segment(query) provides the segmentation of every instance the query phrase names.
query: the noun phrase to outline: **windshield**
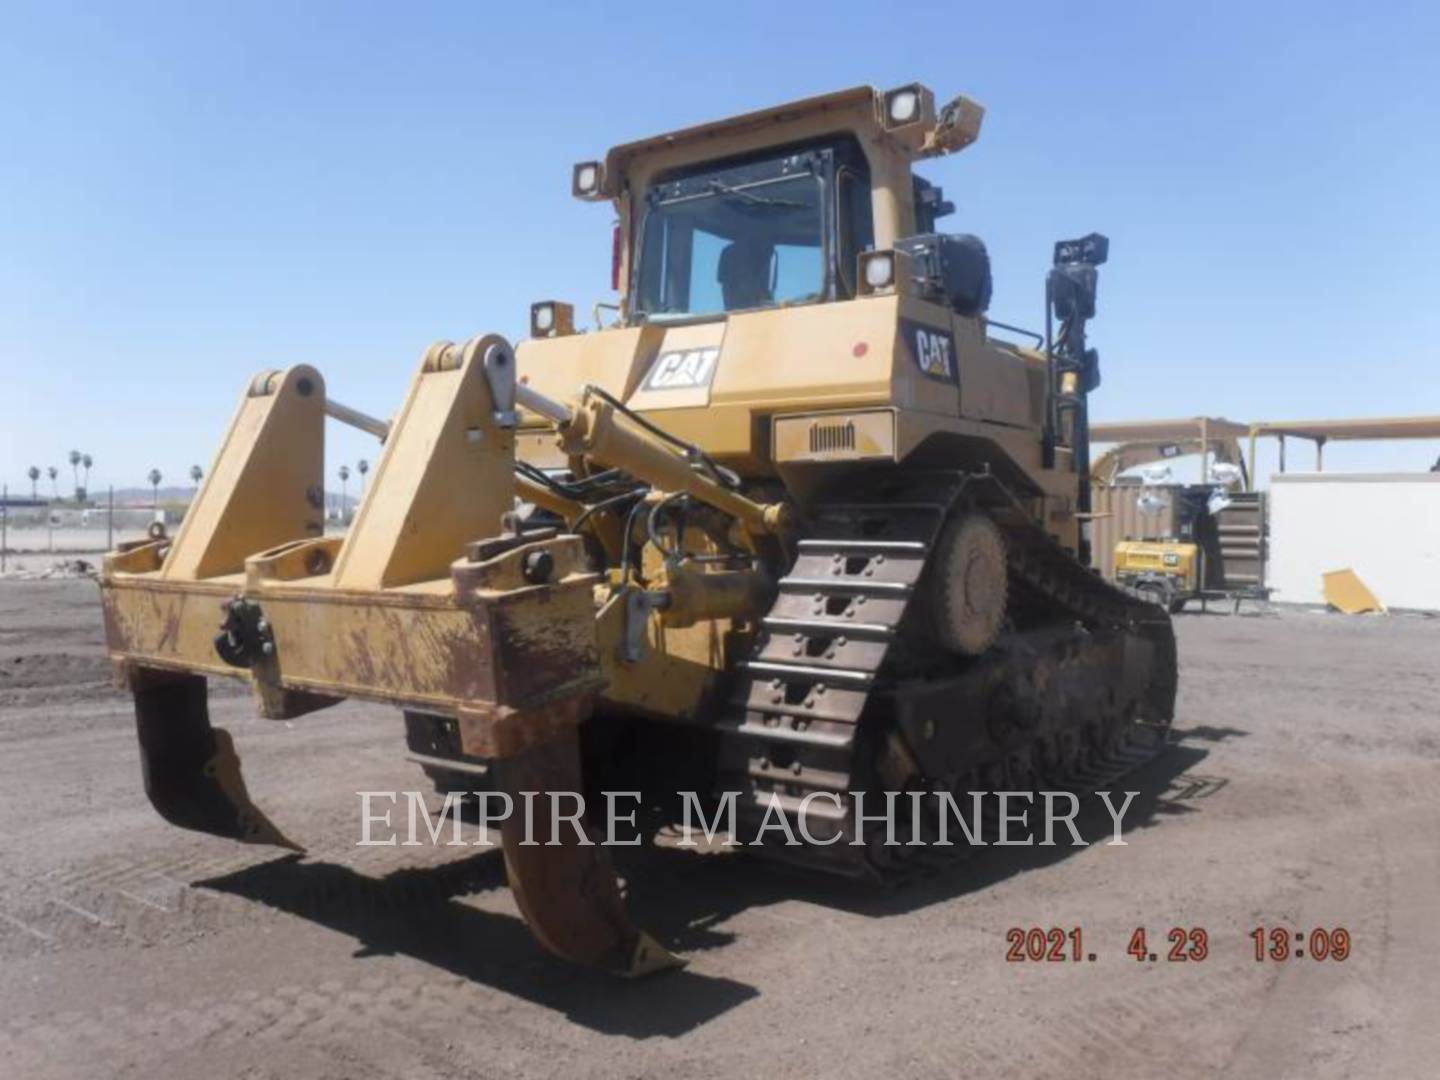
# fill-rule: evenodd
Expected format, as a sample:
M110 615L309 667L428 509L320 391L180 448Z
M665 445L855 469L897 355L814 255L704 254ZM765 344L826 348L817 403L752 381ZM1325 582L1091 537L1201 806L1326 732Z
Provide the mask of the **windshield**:
M652 197L642 228L635 311L646 316L718 314L724 311L819 299L825 291L820 180L811 172L747 183L733 182L716 176L698 177L659 189Z

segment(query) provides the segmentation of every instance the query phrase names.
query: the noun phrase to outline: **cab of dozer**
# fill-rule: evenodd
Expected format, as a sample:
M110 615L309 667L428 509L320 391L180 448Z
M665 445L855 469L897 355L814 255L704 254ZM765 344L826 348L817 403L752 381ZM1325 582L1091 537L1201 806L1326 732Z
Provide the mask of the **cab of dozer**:
M1095 235L1057 245L1047 288L1047 348L1023 348L987 317L991 268L979 239L937 231L950 205L911 165L973 143L983 111L963 96L938 109L927 88L851 89L628 144L573 169L572 194L613 206L615 311L608 324L581 332L571 305L548 299L531 308L531 337L516 349L496 334L429 346L393 419L375 419L337 402L310 364L255 375L178 534L157 534L107 556L101 578L109 653L134 696L147 795L173 824L252 842L297 845L249 801L232 739L206 715L208 677L247 679L263 716L289 719L351 697L400 707L409 753L443 789L495 792L518 805L524 792L643 791L643 826L671 825L682 792L713 808L741 802L734 832L751 837L773 813L804 834L803 851L775 855L844 874L884 874L893 857L847 819L848 801L859 787L966 789L1115 761L1134 722L1167 723L1174 694L1173 640L1164 611L1128 600L1085 569L1086 395L1098 382L1098 361L1084 340L1107 242ZM544 947L567 958L638 974L676 961L630 922L606 849L585 844L569 820L514 814L499 827L508 876L523 915ZM372 431L385 442L365 497L344 536L324 535L323 429L327 417Z
M601 332L579 333L572 305L546 300L531 307L531 338L517 349L523 378L531 388L562 401L593 382L747 481L776 479L803 501L828 466L944 460L951 465L965 442L1028 497L1066 547L1078 548L1076 469L1068 414L1080 396L1075 370L1063 397L1046 354L1001 340L985 315L992 289L986 248L975 235L939 232L938 221L954 211L940 189L912 172L913 162L959 151L977 140L984 109L962 96L937 111L931 91L914 84L883 93L861 87L616 147L603 159L575 165L571 190L581 199L610 204L616 214L611 283L620 291L615 319ZM1075 306L1093 312L1094 266L1105 260L1104 237L1060 245L1058 285ZM570 462L543 427L520 432L520 458L544 467L567 468Z

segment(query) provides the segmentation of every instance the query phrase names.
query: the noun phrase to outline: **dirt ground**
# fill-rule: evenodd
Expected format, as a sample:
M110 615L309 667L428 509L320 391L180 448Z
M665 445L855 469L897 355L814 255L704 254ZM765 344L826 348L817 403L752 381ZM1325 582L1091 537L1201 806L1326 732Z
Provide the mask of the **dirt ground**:
M1340 617L1306 612L1179 617L1182 676L1176 747L1121 785L1139 790L1123 846L993 849L957 870L896 893L779 873L747 858L653 851L628 868L640 921L691 962L686 970L632 983L553 962L531 943L504 888L495 851L471 848L358 848L360 789L421 789L392 709L348 704L289 724L256 720L246 695L212 691L212 715L236 736L253 796L311 850L303 860L170 829L152 813L141 791L129 701L109 686L92 581L0 582L0 1069L11 1077L883 1076L1086 1077L1434 1077L1440 1056L1440 919L1440 619ZM1349 959L1254 961L1255 927L1348 929ZM1006 962L1008 928L1080 927L1092 962ZM1208 931L1205 960L1168 961L1171 927ZM1156 962L1125 953L1134 929L1145 926ZM1086 836L1108 840L1108 818L1087 813Z
M103 526L86 528L64 527L50 529L18 528L12 523L5 533L4 574L23 578L39 576L59 564L82 557L92 565L98 566L104 553L121 543L141 539L146 536L144 528L118 528L113 531L113 539L107 544L108 533Z

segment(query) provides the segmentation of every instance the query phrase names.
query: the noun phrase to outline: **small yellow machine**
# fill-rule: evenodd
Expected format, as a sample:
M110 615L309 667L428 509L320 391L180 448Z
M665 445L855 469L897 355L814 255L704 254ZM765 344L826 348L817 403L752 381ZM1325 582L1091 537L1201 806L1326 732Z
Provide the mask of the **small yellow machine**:
M1084 564L1089 485L1086 397L1098 382L1098 359L1084 339L1107 243L1100 235L1056 244L1043 349L1018 347L987 319L991 268L980 240L936 231L949 206L911 163L966 148L978 135L983 110L963 96L938 109L928 88L851 89L620 146L573 169L572 193L616 214L613 324L582 333L569 304L546 299L531 308L531 338L515 348L495 334L429 346L393 419L373 419L334 401L320 372L306 363L254 376L179 533L125 546L105 559L101 580L109 653L134 696L147 795L172 824L253 842L293 844L248 798L231 738L206 717L208 678L246 679L264 717L294 718L352 697L402 709L408 750L442 787L497 793L639 791L647 830L680 821L681 793L695 793L739 842L777 837L763 826L778 815L805 841L757 848L772 859L848 875L890 878L910 872L935 830L939 801L901 800L897 833L851 814L861 793L966 792L1097 781L1125 770L1164 742L1177 684L1169 614L1103 581ZM638 973L675 962L630 921L605 847L581 844L568 824L536 815L531 846L517 814L500 829L507 871L520 908L542 945L568 959ZM384 439L367 495L345 537L323 535L323 428L327 415Z
M1197 543L1172 540L1143 541L1127 540L1118 542L1115 547L1114 575L1117 582L1132 589L1172 612L1179 612L1189 600L1200 594L1199 568L1201 552Z

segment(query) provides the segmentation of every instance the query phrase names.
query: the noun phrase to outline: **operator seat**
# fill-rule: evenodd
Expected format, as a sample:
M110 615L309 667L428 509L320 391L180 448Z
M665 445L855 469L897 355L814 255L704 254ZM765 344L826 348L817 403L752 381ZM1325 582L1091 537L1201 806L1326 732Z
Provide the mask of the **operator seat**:
M770 304L773 300L770 285L770 267L774 252L772 245L741 238L728 244L721 251L717 266L717 280L721 287L724 306L727 310L750 308Z

